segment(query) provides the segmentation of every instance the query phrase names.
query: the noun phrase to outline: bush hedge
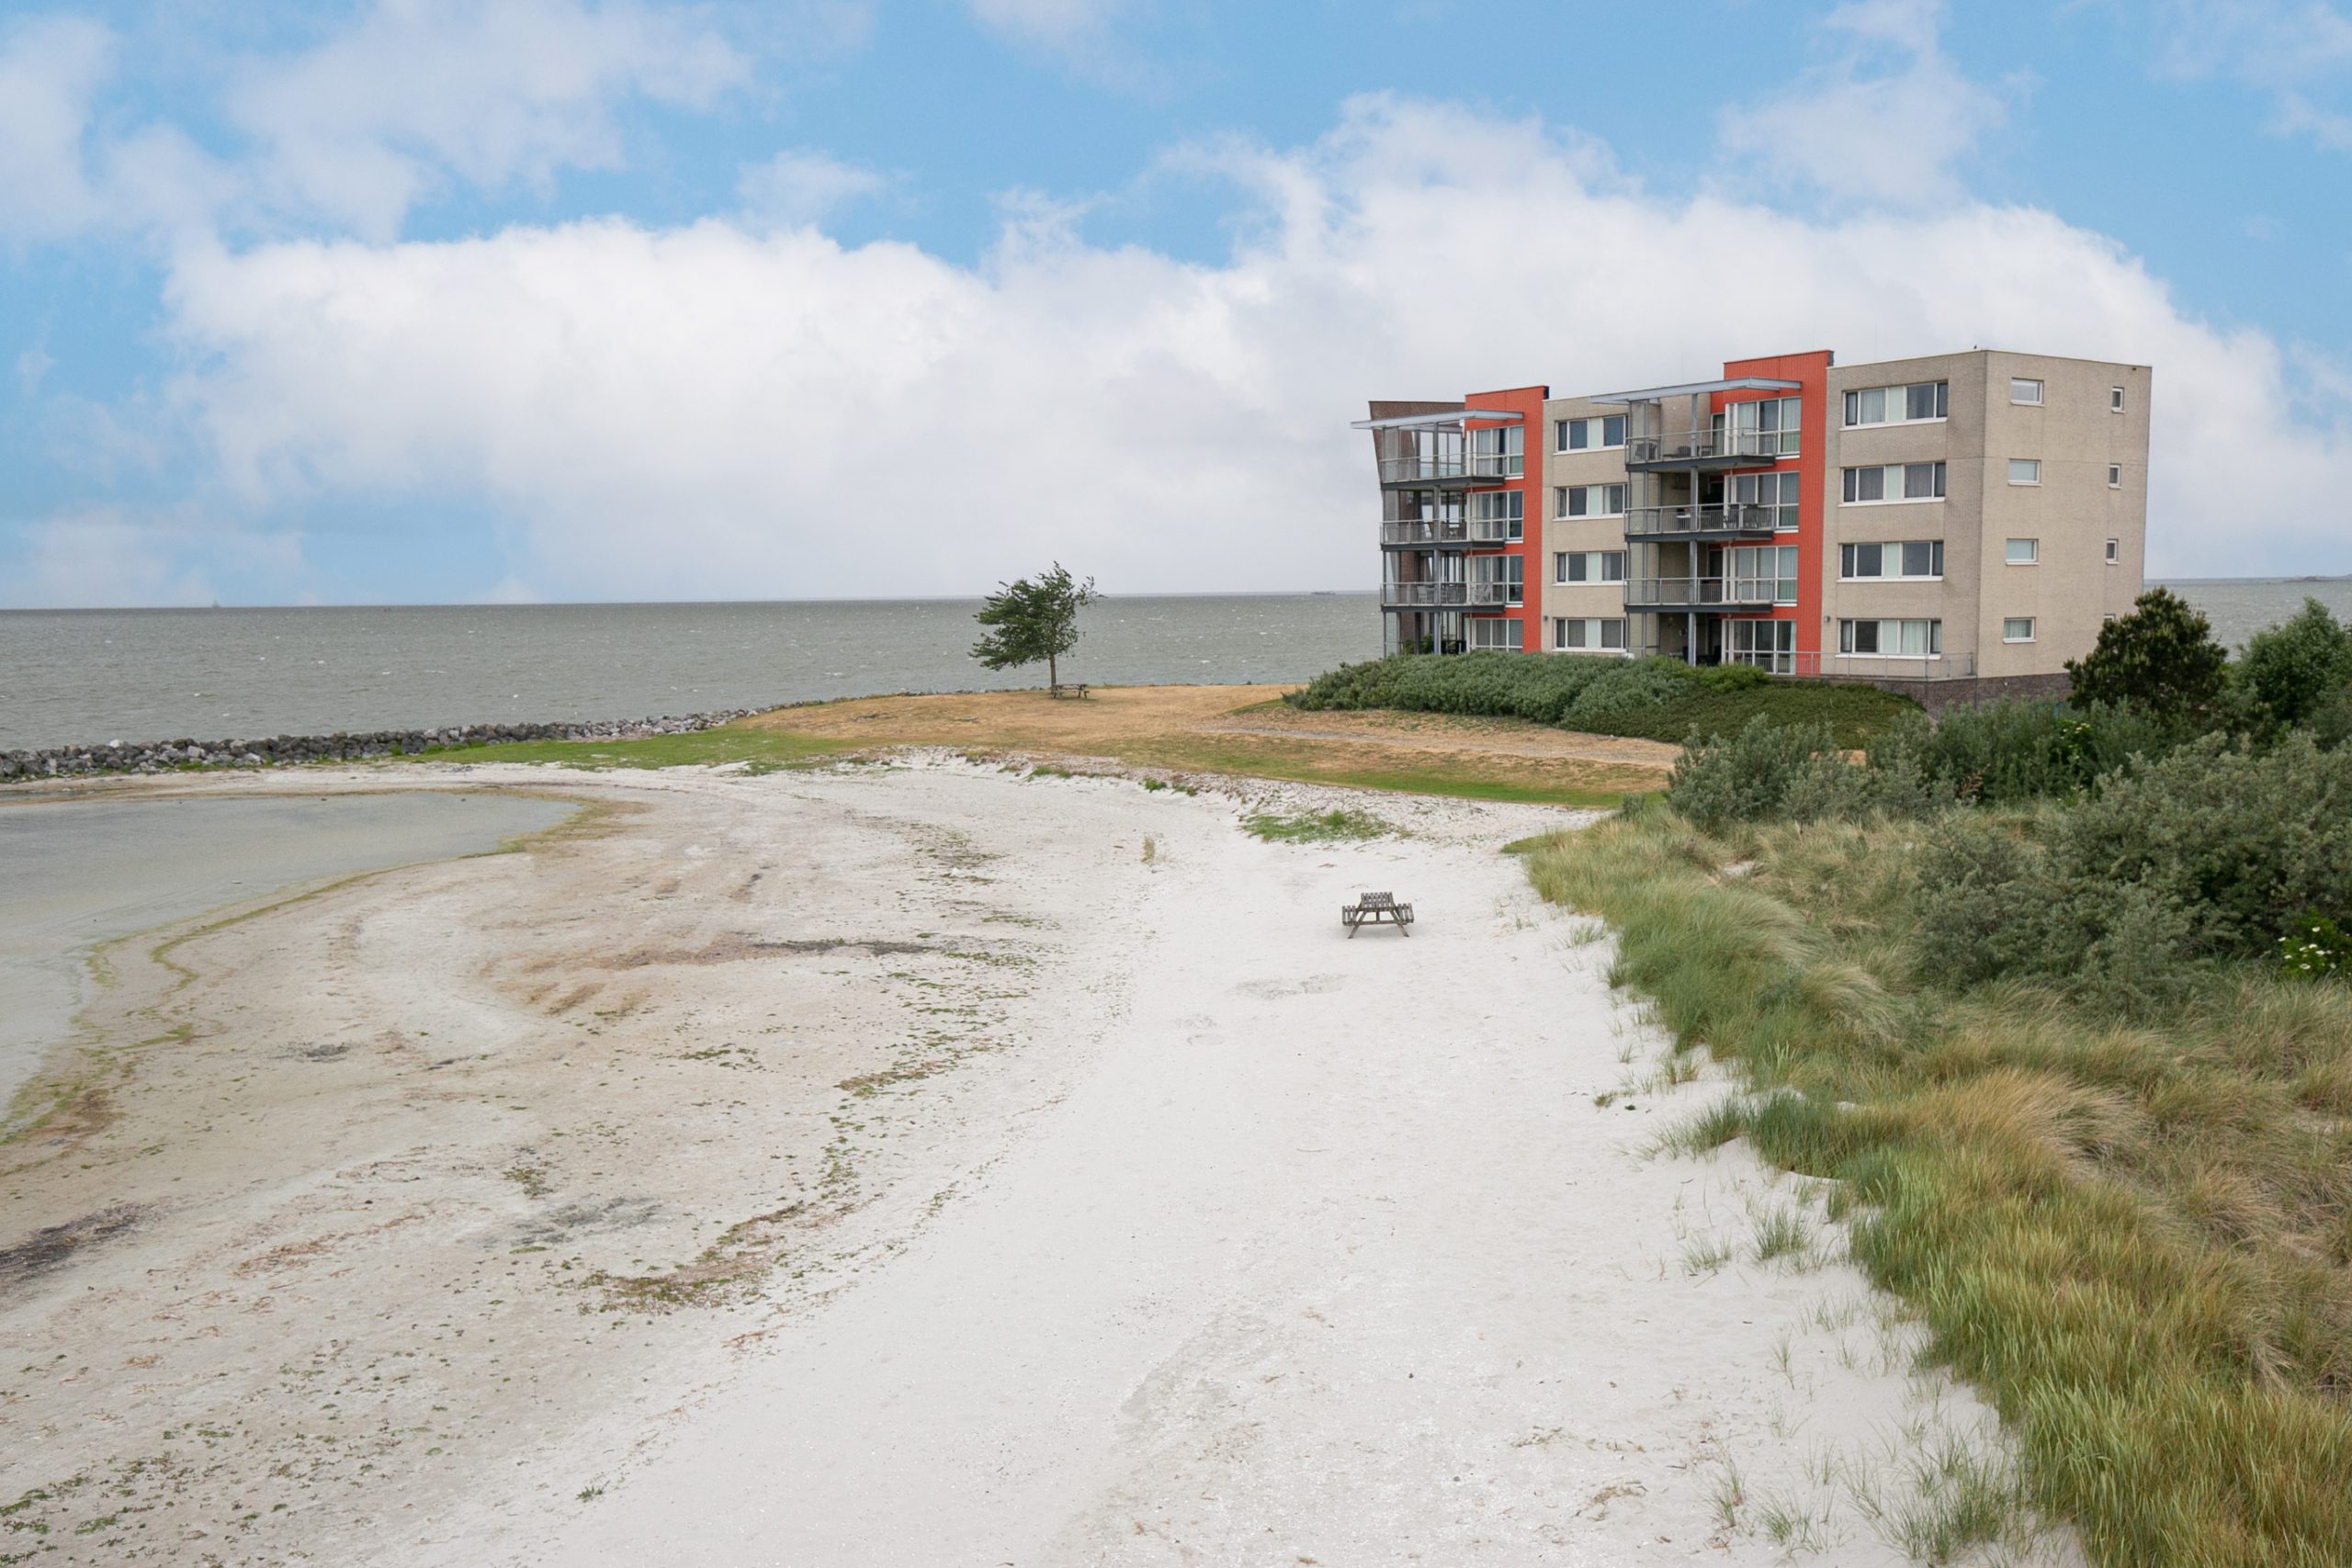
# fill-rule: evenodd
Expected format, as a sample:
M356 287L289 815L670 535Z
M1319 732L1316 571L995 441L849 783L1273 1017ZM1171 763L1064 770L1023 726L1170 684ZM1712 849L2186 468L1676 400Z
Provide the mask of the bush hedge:
M1856 747L1918 706L1905 697L1866 686L1774 680L1748 666L1692 667L1663 659L1621 660L1486 651L1450 656L1402 655L1334 669L1283 699L1303 711L1382 708L1513 718L1593 733L1681 743L1691 737L1731 734L1758 715L1774 724L1826 724L1841 747Z

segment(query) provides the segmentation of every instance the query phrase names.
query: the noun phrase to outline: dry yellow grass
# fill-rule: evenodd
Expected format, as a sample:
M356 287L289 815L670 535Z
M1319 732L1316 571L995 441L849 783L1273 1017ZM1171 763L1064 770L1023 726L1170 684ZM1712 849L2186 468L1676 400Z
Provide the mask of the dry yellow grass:
M865 698L780 709L743 722L748 726L844 746L937 745L974 750L1110 759L1131 765L1340 784L1479 797L1605 805L1620 795L1661 787L1678 749L1648 741L1577 734L1516 720L1399 713L1299 713L1278 702L1283 686L1157 686L1096 689L1087 700L1053 699L1041 690Z

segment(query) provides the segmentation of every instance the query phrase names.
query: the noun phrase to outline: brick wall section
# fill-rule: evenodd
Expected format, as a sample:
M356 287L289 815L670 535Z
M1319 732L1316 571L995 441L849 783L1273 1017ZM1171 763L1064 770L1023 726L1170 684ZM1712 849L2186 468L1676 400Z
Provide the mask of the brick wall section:
M2070 694L2069 677L2060 673L1919 681L1896 678L1842 678L1838 683L1869 685L1916 699L1931 716L1939 716L1951 707L1978 705L2010 699L2039 701L2063 700Z

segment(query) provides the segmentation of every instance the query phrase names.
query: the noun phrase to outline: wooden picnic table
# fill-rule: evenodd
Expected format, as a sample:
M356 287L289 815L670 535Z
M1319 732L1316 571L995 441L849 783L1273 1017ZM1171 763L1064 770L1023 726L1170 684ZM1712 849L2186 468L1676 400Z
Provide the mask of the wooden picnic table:
M1341 907L1341 919L1351 940L1364 924L1392 923L1403 936L1410 937L1409 927L1414 918L1412 907L1409 903L1398 903L1389 891L1361 893L1356 903Z

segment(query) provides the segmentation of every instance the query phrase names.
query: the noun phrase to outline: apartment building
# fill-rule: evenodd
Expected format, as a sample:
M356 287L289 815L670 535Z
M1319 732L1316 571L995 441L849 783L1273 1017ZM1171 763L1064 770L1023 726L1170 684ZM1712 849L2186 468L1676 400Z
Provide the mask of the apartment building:
M1369 419L1383 500L1381 600L1387 649L1436 652L1497 648L1601 657L1659 655L1697 663L1746 662L1777 674L1905 681L1972 681L2019 691L2051 683L2143 590L2150 367L1986 350L1971 352L1842 367L1822 350L1725 362L1717 378L1559 399L1540 386L1469 395L1458 402L1373 403Z

